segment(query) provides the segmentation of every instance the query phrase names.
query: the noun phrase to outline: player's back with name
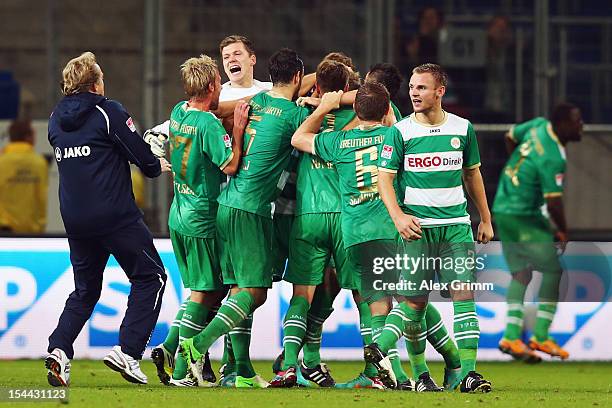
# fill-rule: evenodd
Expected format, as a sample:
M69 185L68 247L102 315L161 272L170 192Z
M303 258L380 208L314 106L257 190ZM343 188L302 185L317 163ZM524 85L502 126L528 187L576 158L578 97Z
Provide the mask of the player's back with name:
M291 137L295 131L308 115L308 110L298 106L292 101L268 92L263 92L254 96L250 101L251 109L249 117L249 123L245 131L242 162L241 167L235 176L231 178L228 184L219 197L219 203L226 206L239 209L267 217L271 216L271 203L276 199L282 190L279 186L283 173L287 168L292 150Z

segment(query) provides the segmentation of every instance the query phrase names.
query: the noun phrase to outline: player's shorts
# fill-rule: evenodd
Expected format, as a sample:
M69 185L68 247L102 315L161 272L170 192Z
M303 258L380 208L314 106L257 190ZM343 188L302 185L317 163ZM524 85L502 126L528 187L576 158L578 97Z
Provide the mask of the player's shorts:
M475 282L475 246L471 226L467 224L452 225L429 227L423 227L420 240L408 241L398 237L398 248L399 254L408 261L400 266L399 277L404 284L402 289L398 291L398 295L409 297L422 296L429 294L436 287L434 283L447 284L450 289L453 282ZM448 296L448 290L442 290L443 295Z
M554 237L550 223L544 216L527 216L504 214L495 214L496 231L502 243L502 250L507 264L511 273L516 273L526 270L534 270L544 273L561 273L562 269L554 242Z
M222 281L218 244L216 238L205 238L186 236L174 230L170 229L170 237L184 287L196 291L211 291L220 290L224 288Z
M288 214L275 214L273 220L273 245L272 249L273 265L273 281L276 282L281 281L286 268L289 249L289 241L294 218L294 215Z
M221 267L223 275L223 283L229 285L236 285L240 288L272 288L272 233L273 229L272 220L249 212L225 206L220 204L217 215L217 235L221 245Z
M326 267L330 266L335 267L338 281L341 288L352 290L357 288L354 282L354 272L348 268L346 253L343 244L340 217L341 213L317 213L315 214L305 214L295 217L290 238L288 266L284 280L297 285L317 286L323 282Z
M375 240L350 246L346 249L348 260L349 269L355 272L355 285L360 295L364 301L370 304L386 297L392 297L397 294L397 290L395 286L398 280L397 269L393 266L386 268L384 264L384 260L389 259L395 259L397 252L397 240Z

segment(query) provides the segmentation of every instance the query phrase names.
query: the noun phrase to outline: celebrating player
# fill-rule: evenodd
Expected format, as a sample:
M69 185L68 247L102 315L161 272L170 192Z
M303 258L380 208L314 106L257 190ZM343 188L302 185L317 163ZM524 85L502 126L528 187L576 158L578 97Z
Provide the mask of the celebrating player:
M549 329L555 314L559 293L559 285L562 273L550 221L541 213L541 207L545 204L551 219L557 229L556 235L563 250L568 240L567 229L562 197L566 160L565 146L570 142L577 142L581 140L583 124L580 111L575 105L564 103L555 106L550 121L540 117L512 127L505 137L507 146L511 155L501 175L493 207L498 234L502 242L504 255L512 276L507 296L508 309L506 330L498 348L517 359L532 363L542 360L533 350L537 350L562 359L569 358L568 352L559 346L549 334ZM539 301L534 333L527 346L521 339L523 327L523 302L526 289L532 277L533 269L543 273L539 294Z
M460 360L456 345L450 337L444 324L441 319L441 315L435 306L430 303L427 307L421 333L418 337L421 339L426 336L428 342L439 352L445 361L444 379L443 386L448 389L455 382L455 378L461 374ZM382 84L389 92L390 102L396 121L402 120L402 114L392 100L397 94L401 86L402 78L399 69L391 63L378 63L371 66L365 78L366 82L377 82ZM423 370L423 367L413 367L414 374L417 378ZM407 339L407 346L408 350L413 350L413 343ZM397 353L396 349L390 349L390 357ZM398 378L398 383L400 383L398 372L402 373L396 367L395 371ZM391 360L394 363L393 357Z
M289 263L284 280L293 283L293 295L284 322L284 360L282 370L270 383L271 387L291 387L297 383L298 355L307 332L307 316L317 285L323 283L325 270L332 256L342 288L354 289L351 277L346 269L344 252L340 229L340 197L337 172L333 166L311 155L305 154L299 158L297 178L297 199L296 218L292 227L289 248ZM319 64L316 74L316 90L319 95L329 91L346 90L349 78L349 71L343 64L331 61L324 61ZM329 130L341 129L352 121L355 114L351 108L345 107L330 113L326 118L325 128ZM326 369L319 362L311 367L304 365L301 370L307 379L312 377L317 384L326 387L333 386L334 382Z
M215 230L221 174L234 175L238 168L242 152L243 135L249 106L244 102L236 106L233 141L226 133L220 121L209 111L217 107L221 89L220 76L215 62L208 56L202 55L197 58L190 58L181 65L181 75L184 89L189 100L178 103L172 111L170 118L170 129L171 161L174 167L174 198L170 209L169 222L170 236L184 286L192 291L182 315L179 331L179 340L191 338L203 329L209 313L221 300L228 290L222 284ZM186 362L179 356L171 379L164 369L164 351L173 356L176 350L168 350L168 345L163 345L152 351L152 358L157 367L158 375L163 383L175 385L195 385L186 375L187 369Z
M201 382L202 354L206 352L216 339L232 330L231 336L237 371L235 387L260 388L268 387L268 383L255 373L249 358L249 338L238 332L250 332L253 311L265 302L268 288L272 286L272 259L271 255L272 229L271 204L283 188L282 181L286 179L285 171L292 151L290 137L308 114L307 109L298 107L293 101L297 97L304 71L303 62L293 50L281 49L270 58L269 69L273 85L272 91L257 94L250 102L252 110L247 128L241 168L220 195L217 219L218 235L221 242L221 263L224 283L232 286L230 298L221 307L216 316L200 334L181 343L180 350L187 359L192 376Z
M415 68L410 79L409 90L414 112L411 116L399 122L387 133L379 160L379 192L402 239L400 245L402 252L410 257L443 258L448 257L455 260L453 266L473 258L474 246L469 216L466 211L467 203L463 190L462 180L480 215L477 240L485 244L493 237L493 231L481 174L479 170L480 160L475 132L469 121L444 111L441 104L447 85L447 77L441 67L435 64L424 64ZM475 371L476 357L480 331L473 294L470 287L450 289L454 310L454 332L461 361L460 391L465 392L489 392L492 384ZM415 270L402 270L402 278L417 285L399 293L412 301L401 303L393 310L407 322L409 337L417 335L421 319L425 312L429 290L423 283L432 282L436 273L442 283L474 281L474 268L444 268L443 263L429 267L420 267ZM366 349L374 361L383 359L387 342L384 331L378 344ZM404 195L401 208L398 202L394 186L395 176ZM451 384L449 388L454 388L459 384Z

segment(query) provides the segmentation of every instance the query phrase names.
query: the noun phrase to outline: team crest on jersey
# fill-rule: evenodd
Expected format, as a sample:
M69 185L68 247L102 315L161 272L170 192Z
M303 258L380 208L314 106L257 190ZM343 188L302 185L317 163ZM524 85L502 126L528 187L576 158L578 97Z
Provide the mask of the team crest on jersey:
M229 135L227 134L226 133L223 137L223 142L224 140L225 147L231 147L231 139Z
M131 117L129 117L126 122L126 124L128 127L132 132L136 132L136 130L135 126Z
M560 173L555 175L555 179L557 186L562 186L563 184L564 174L562 173Z
M450 142L451 146L456 149L460 148L461 142L460 144L460 139L457 137L453 137Z
M384 144L383 147L381 154L381 156L382 158L391 159L394 147Z
M55 153L56 161L59 162L61 161L62 157L61 149L58 147L56 147L54 151L55 151Z

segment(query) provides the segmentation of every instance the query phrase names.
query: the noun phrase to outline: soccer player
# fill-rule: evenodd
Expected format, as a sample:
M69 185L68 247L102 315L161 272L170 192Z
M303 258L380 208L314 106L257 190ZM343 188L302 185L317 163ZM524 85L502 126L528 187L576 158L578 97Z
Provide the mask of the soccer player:
M150 232L142 220L142 213L136 206L132 192L129 162L135 163L147 177L154 178L171 168L165 159L155 157L136 130L131 117L118 102L105 97L103 73L93 53L85 52L67 63L62 72L62 90L65 97L59 101L49 120L48 137L55 154L60 178L59 191L61 212L70 248L70 257L74 272L75 289L69 296L56 328L49 337L48 356L45 360L48 381L51 386L68 386L70 382L70 361L74 353L73 343L92 313L102 291L103 272L112 253L130 280L131 286L126 313L119 330L119 342L104 359L105 364L129 382L147 384L147 378L140 368L139 361L157 321L165 288L166 274Z
M376 162L383 139L389 128L382 125L394 122L393 113L389 105L389 94L383 85L372 82L368 82L359 88L354 105L359 122L358 128L344 131L317 133L321 120L334 106L339 95L335 93L326 94L317 109L305 123L300 127L294 136L292 142L298 149L315 154L324 160L328 160L335 165L339 174L342 194L342 230L344 242L351 270L357 271L355 277L361 298L368 303L372 317L372 337L377 340L384 330L391 304L393 293L383 290L371 290L366 283L366 274L372 271L371 262L374 257L387 256L394 257L397 233L381 200L377 191L378 172ZM395 372L387 356L384 362L377 367L382 380L391 388L396 388ZM440 391L426 371L417 382L417 389L431 391ZM395 340L397 342L404 330L400 328L400 333Z
M354 289L353 280L346 267L340 228L340 197L338 177L335 167L315 156L304 154L299 159L297 178L297 201L296 216L291 232L289 247L289 263L284 279L293 284L293 295L284 322L284 357L282 369L270 383L270 387L293 387L297 381L298 355L307 332L308 314L317 286L323 283L326 268L333 257L341 288ZM316 92L320 95L329 91L346 90L348 85L349 71L342 63L324 60L318 65L316 73ZM352 121L355 115L351 107L343 107L328 113L323 129L334 130L342 129ZM301 370L305 378L311 379L322 387L332 387L335 383L328 370L319 362L311 367L303 363Z
M188 361L190 374L201 384L202 357L217 338L233 330L236 334L230 334L236 362L237 375L235 386L241 388L265 388L269 384L255 373L250 361L248 340L237 332L250 330L254 310L265 302L268 288L272 286L272 258L270 254L272 239L272 212L271 204L282 190L292 149L290 137L308 114L307 109L298 107L294 101L298 94L304 71L303 63L295 51L282 48L269 59L269 70L273 85L273 90L258 94L250 100L251 112L244 142L242 164L237 174L231 178L226 189L221 192L217 217L218 236L221 242L221 262L224 283L232 286L230 298L221 307L216 316L200 334L181 343L179 350Z
M422 327L422 331L418 338L426 336L428 341L442 356L445 362L444 379L443 386L448 389L455 381L455 377L461 374L460 359L456 345L450 337L444 324L441 320L440 314L436 307L430 303L426 309L425 318L425 323ZM399 90L403 79L398 68L392 64L388 63L378 63L371 66L366 76L365 81L382 83L389 92L390 102L396 121L400 121L403 117L398 107L394 104L392 100L397 94ZM407 346L408 350L412 350L412 345L407 338ZM397 354L397 350L391 349L390 355ZM395 370L399 382L398 370Z
M570 103L561 103L554 108L550 121L540 117L512 127L505 137L510 156L501 176L493 207L498 234L502 242L503 252L512 276L507 296L508 309L506 330L499 345L500 351L530 363L540 362L540 357L532 350L537 350L562 359L569 358L568 352L559 346L549 334L549 329L555 314L559 293L559 287L562 271L556 248L553 244L555 237L550 220L557 227L556 236L563 249L568 240L567 227L562 197L566 162L565 146L569 143L581 141L583 123L580 110ZM533 269L543 274L539 294L539 302L534 332L528 346L522 341L523 319L523 302L526 289L532 277ZM541 211L543 204L548 209L550 221Z
M395 117L396 121L400 121L403 117L399 109L393 101L400 89L403 79L399 70L396 66L390 63L378 63L371 66L365 78L365 81L374 81L383 84L388 91L390 96L390 101Z
M169 220L170 236L184 286L192 291L182 315L179 331L179 340L191 338L202 330L207 320L209 312L221 301L227 291L222 283L215 229L216 225L217 203L222 175L234 175L238 168L242 151L243 133L248 115L248 106L245 102L236 106L233 140L227 134L220 121L210 111L218 106L221 83L217 65L209 56L203 55L197 58L190 58L181 65L181 75L184 90L189 100L177 103L170 116L170 132L171 160L174 170L174 198L170 209ZM167 385L195 385L186 375L187 369L186 363L179 355L172 378L164 371L163 350L157 348L152 351L152 359L156 363L159 378Z
M411 257L422 257L428 259L454 258L453 266L473 258L474 245L462 180L480 215L477 242L487 243L494 234L480 170L480 159L475 132L469 121L444 111L441 104L447 85L447 76L440 66L435 64L423 64L414 69L408 86L414 113L398 123L387 133L379 160L378 188L391 218L402 238L399 243L402 252ZM472 289L462 285L450 291L454 309L454 335L458 346L462 369L459 388L463 392L489 392L492 384L475 371L477 350L480 331ZM416 283L414 290L399 291L411 301L398 304L397 313L408 320L408 337L414 336L425 310L430 289L421 284L432 282L436 273L442 283L475 281L473 268L451 268L439 263L401 272L403 279ZM365 351L375 361L383 358L388 342L383 333L378 342ZM396 176L404 196L400 208L394 187ZM451 384L449 388L454 388L458 384Z
M256 63L256 56L253 43L246 37L238 35L230 35L223 39L219 45L220 54L223 62L224 71L228 78L227 82L223 83L220 97L220 101L238 100L243 98L252 96L263 91L269 91L272 87L272 83L259 81L254 78L253 70Z
M224 70L229 80L222 85L218 101L225 103L229 106L239 100L251 97L257 93L272 89L272 82L262 82L254 79L253 68L256 62L256 57L253 43L247 37L236 35L229 35L218 44ZM173 324L164 342L155 348L151 358L156 364L161 381L165 383L169 378L168 373L172 373L175 367L174 358L179 342L179 333L182 317L189 300L188 298L180 307ZM156 126L146 133L145 139L152 143L152 151L159 156L163 156L165 152L164 144L169 134L170 120ZM233 386L235 375L234 359L231 349L231 343L227 335L222 362L220 384L224 386ZM205 370L204 377L209 381L214 381L214 374L210 366L210 361L207 353L205 360ZM223 119L226 129L233 129L233 116L224 115ZM218 107L217 103L211 108L214 112ZM179 378L184 370L179 368Z

